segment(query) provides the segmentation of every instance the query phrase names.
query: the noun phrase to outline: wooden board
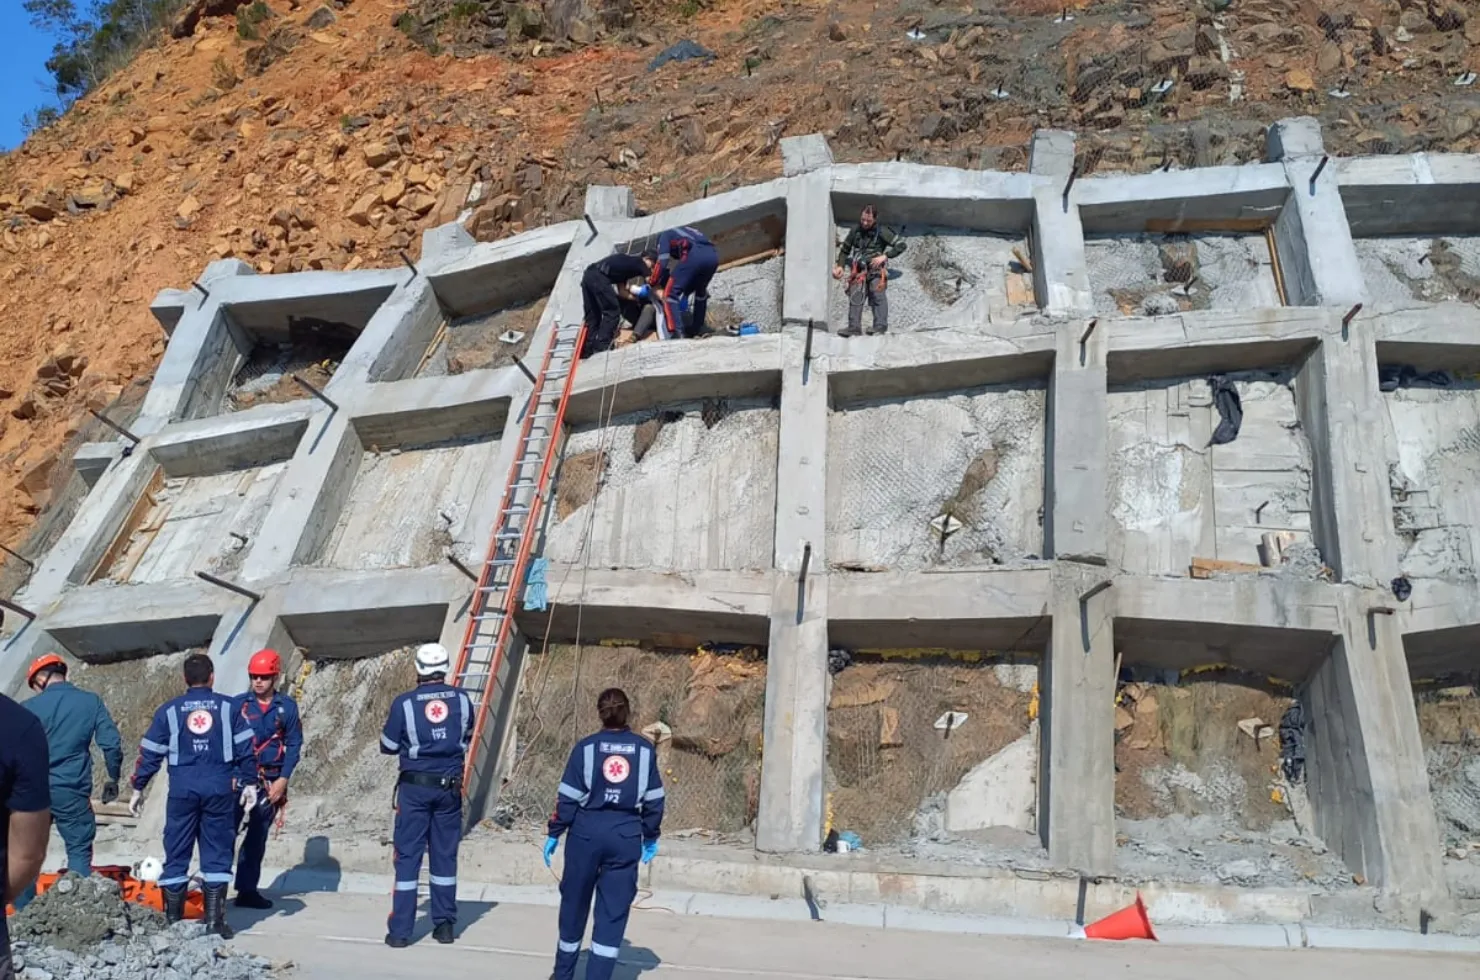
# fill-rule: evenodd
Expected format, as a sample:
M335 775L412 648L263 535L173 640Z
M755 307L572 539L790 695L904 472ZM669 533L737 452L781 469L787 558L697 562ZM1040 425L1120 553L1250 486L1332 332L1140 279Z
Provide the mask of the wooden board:
M133 535L139 528L145 517L155 505L154 496L163 489L165 478L162 467L156 466L151 478L120 527L113 540L87 578L87 582L93 583L114 564L128 546Z
M1264 567L1260 565L1235 561L1193 557L1191 561L1190 570L1190 577L1197 579L1208 579L1215 573L1228 572L1260 572Z
M1149 219L1144 226L1147 233L1164 233L1168 234L1185 233L1227 233L1232 234L1261 233L1273 224L1273 220L1268 218L1213 219L1193 220L1178 218L1174 219Z

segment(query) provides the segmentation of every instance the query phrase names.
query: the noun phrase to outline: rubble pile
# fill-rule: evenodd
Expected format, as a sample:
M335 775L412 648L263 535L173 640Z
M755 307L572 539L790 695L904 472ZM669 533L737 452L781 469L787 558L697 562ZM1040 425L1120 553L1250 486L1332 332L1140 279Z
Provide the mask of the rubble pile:
M15 974L28 980L255 980L277 976L279 970L267 959L238 952L205 931L202 923L186 921L169 926L161 914L141 905L123 902L117 883L105 878L66 875L9 921Z

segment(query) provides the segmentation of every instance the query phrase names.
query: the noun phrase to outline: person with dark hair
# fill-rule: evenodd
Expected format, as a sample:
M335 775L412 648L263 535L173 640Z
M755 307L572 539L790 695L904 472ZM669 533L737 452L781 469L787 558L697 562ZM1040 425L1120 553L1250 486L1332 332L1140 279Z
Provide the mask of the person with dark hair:
M143 791L166 760L169 768L169 790L164 831L165 863L158 883L163 894L166 919L172 923L183 919L191 856L198 846L207 930L229 940L234 934L225 919L226 894L232 879L236 806L251 811L257 804L257 769L251 725L235 710L232 698L213 692L214 666L209 656L196 653L187 657L182 668L187 691L158 708L142 740L133 778L130 811L137 817L142 809Z
M47 763L49 751L43 726L38 719L10 698L0 695L0 875L0 906L10 902L33 887L46 855L50 821L50 799ZM14 980L16 975L11 958L6 916L0 914L0 980Z
M454 670L448 650L439 643L422 644L414 654L418 686L393 700L381 739L381 754L399 756L393 836L395 884L385 944L393 948L409 947L416 916L419 873L425 855L429 872L429 900L434 940L445 945L455 942L458 851L462 833L463 773L475 723L471 699L466 692L446 682Z
M905 252L906 242L891 229L878 224L875 207L870 204L862 209L858 225L849 232L839 249L832 277L839 280L848 275L847 293L849 297L848 326L838 335L852 337L861 333L862 315L865 304L872 308L872 322L868 334L885 334L888 328L888 305L886 292L888 277L887 262Z
M604 729L579 741L572 751L559 786L555 811L549 823L543 858L548 868L564 833L570 834L560 891L559 936L552 980L573 980L594 895L595 913L586 980L611 980L637 886L639 861L646 865L656 856L664 808L664 791L653 744L629 729L630 703L624 691L612 687L599 694L596 708Z
M23 704L43 724L49 748L51 810L55 827L65 846L68 870L83 877L91 874L96 825L91 803L93 784L92 745L95 741L103 756L107 776L99 798L109 804L118 798L122 761L121 736L101 698L68 682L69 665L57 653L48 653L33 661L28 672L28 685L36 695ZM14 902L16 910L24 908L36 895L32 888Z
M581 283L586 334L580 355L583 359L611 348L622 316L619 294L622 287L630 280L647 277L656 264L657 252L646 250L639 255L616 253L586 267Z

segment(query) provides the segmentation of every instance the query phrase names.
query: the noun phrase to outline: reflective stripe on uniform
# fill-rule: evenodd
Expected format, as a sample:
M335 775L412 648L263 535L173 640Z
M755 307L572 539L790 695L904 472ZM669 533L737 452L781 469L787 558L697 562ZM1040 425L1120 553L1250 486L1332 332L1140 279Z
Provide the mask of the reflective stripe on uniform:
M230 707L230 703L218 702L219 714L218 722L221 726L222 736L223 761L228 765L232 764L234 757L234 751ZM251 738L250 731L246 735Z
M650 776L651 755L647 748L640 746L638 753L638 776L636 786L636 797L639 802L645 799Z
M409 745L408 755L410 759L418 759L420 750L420 744L417 735L416 722L411 700L408 698L402 702L406 735Z
M557 945L558 951L568 953L577 953L580 949L580 941L570 942L560 940Z
M619 950L615 947L605 945L592 941L590 948L592 955L608 958L616 958Z
M457 883L457 876L443 876L429 875L429 883L434 886L445 887L455 887Z
M167 754L170 750L167 746L145 739L141 739L140 746L141 750L149 751L161 755Z
M189 876L179 876L181 877L167 879L161 878L157 883L160 888L169 888L176 886L188 884Z
M646 794L641 798L643 802L653 802L665 798L665 791L663 787L657 787Z
M418 886L418 881L396 881L394 887L395 891L415 891Z
M460 743L460 747L465 754L468 750L472 729L471 721L472 717L470 700L465 693L459 693L459 699L462 711L462 730L463 736Z
M589 790L593 783L595 768L595 745L587 743L583 749L583 772L585 785L588 789L586 796L580 801L583 806L589 801Z
M381 737L381 743L388 751L393 752L397 751L399 747L398 743L383 734Z
M231 873L202 873L200 876L203 881L208 884L215 884L228 883L232 881L233 877Z
M179 721L175 711L172 707L166 714L169 731L168 756L168 762L171 768L177 767L179 758Z
M558 788L559 795L575 801L579 804L584 804L589 797L589 793L585 793L561 781Z

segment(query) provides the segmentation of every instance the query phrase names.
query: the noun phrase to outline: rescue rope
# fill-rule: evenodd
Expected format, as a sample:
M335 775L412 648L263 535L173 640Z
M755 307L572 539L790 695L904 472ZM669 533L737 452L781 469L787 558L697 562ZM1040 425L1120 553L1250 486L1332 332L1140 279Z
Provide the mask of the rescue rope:
M654 897L653 890L639 887L630 908L637 911L643 911L664 912L675 915L681 914L676 910L665 906L647 905L645 901ZM562 882L561 877L555 873L553 867L547 866L547 870L558 887Z

